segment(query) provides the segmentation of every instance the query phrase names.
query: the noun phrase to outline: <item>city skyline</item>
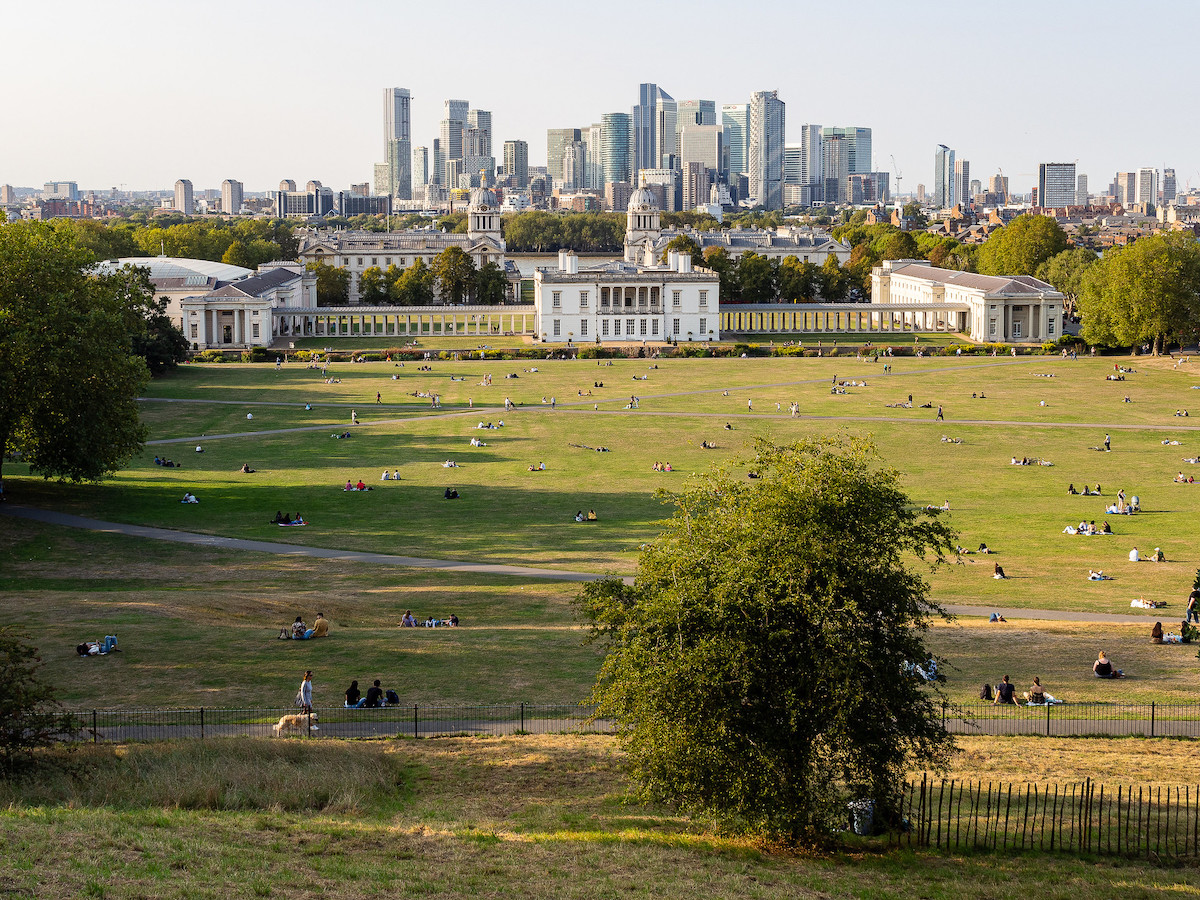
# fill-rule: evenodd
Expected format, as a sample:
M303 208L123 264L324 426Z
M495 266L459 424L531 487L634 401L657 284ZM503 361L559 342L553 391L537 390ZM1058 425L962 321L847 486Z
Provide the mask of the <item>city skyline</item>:
M411 146L433 147L446 99L461 98L493 115L492 142L526 141L531 167L546 164L546 132L552 128L586 128L607 114L632 112L641 83L653 83L678 103L701 98L722 105L747 103L756 91L775 91L787 106L785 142L800 143L803 124L860 124L873 130L872 170L902 173L905 193L933 184L933 149L941 142L971 161L972 175L985 179L1003 169L1013 192L1026 193L1037 184L1039 163L1071 160L1098 192L1120 172L1174 168L1180 189L1200 185L1200 160L1193 160L1200 130L1175 99L1200 64L1177 54L1170 79L1139 66L1086 83L1088 59L1111 43L1116 2L1038 4L1020 0L938 16L942 4L916 0L896 19L893 5L864 0L852 31L834 27L845 15L833 9L806 9L770 0L755 8L777 34L855 34L855 42L768 51L711 27L728 4L698 1L682 16L664 6L658 19L643 6L619 1L599 24L543 1L522 3L509 15L492 17L488 5L465 0L459 31L431 10L362 0L344 6L341 16L373 22L346 63L320 51L322 78L280 60L267 49L308 21L335 21L326 6L310 2L235 4L223 0L166 16L156 6L121 0L100 7L64 0L12 10L0 66L19 88L0 97L0 117L18 137L0 148L0 182L26 188L69 179L84 189L168 190L181 178L206 191L234 178L250 193L274 189L281 179L318 180L337 189L370 180L380 156L379 93L393 85L411 91ZM1152 1L1141 10L1173 34L1200 20L1200 10L1180 2ZM1020 35L1034 25L1071 36L1079 54L1041 49ZM482 79L467 49L481 22L496 62ZM563 34L607 49L602 59L561 51ZM637 35L656 24L670 33L649 56ZM540 42L528 23L560 16L554 38ZM949 46L961 47L962 62L951 71L931 64ZM398 33L432 35L442 29L448 40L406 41L403 55L393 49ZM47 64L37 36L51 34L63 54ZM139 51L177 41L168 63ZM502 48L529 47L526 53L499 53ZM238 139L221 135L234 125Z

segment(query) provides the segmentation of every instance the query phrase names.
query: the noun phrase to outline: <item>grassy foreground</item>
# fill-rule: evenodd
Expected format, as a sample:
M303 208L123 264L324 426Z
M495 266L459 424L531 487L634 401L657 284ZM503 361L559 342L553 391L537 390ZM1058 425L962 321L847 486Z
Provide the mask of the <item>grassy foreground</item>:
M133 898L485 896L490 897L860 897L995 898L1109 896L1152 898L1200 893L1200 870L1050 855L937 855L876 848L838 855L795 855L771 851L634 799L621 772L621 755L610 738L443 739L348 746L330 742L248 741L124 748L79 753L73 761L79 778L53 777L35 786L0 789L0 887L12 896ZM1099 779L1122 778L1122 763L1154 758L1160 780L1176 781L1194 773L1186 744L1166 741L1073 741L1086 750ZM1042 767L1064 748L1039 740L1002 739L969 745L955 763L956 777L994 777L996 766L1017 763Z

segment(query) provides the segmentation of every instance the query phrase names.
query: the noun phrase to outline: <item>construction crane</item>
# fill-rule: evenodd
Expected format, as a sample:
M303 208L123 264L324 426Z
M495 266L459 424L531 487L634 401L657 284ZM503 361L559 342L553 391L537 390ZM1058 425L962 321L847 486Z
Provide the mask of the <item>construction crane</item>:
M901 195L901 190L902 172L900 171L895 159L894 155L891 155L891 159L896 179L896 195L898 199Z

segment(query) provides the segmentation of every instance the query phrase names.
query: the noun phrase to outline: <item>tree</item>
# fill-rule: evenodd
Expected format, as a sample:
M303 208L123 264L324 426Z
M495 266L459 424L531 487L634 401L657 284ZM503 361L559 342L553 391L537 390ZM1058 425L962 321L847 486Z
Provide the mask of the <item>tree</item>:
M880 259L885 260L912 259L921 258L917 242L911 233L898 230L889 233L882 241L880 248Z
M389 295L388 288L383 272L378 266L372 266L365 269L359 276L359 302L364 305L377 306L385 303Z
M820 295L822 299L833 302L844 300L849 291L848 279L835 254L829 253L820 270Z
M1067 248L1066 234L1052 217L1020 215L1010 223L994 232L980 248L977 255L978 271L983 274L1001 276L1034 275L1040 265Z
M714 469L677 494L665 494L677 510L642 556L633 586L614 579L589 584L580 594L581 608L607 650L592 697L597 715L613 718L633 772L647 795L772 838L794 840L829 833L845 816L845 800L869 797L882 817L896 824L903 779L913 762L938 765L953 745L940 723L940 688L903 673L930 658L923 639L929 616L943 614L929 599L927 583L905 563L909 559L942 561L954 546L954 531L916 506L902 493L898 471L878 467L874 448L865 440L841 438L776 446L760 439L751 458L739 462L761 477L749 482L739 471Z
M902 212L903 216L912 218L914 228L921 230L925 229L928 225L928 218L923 212L919 204L915 202L910 202L903 207Z
M687 234L679 234L670 240L662 252L660 262L666 264L669 252L673 251L689 255L692 260L693 266L704 266L704 252L699 243Z
M140 421L136 400L148 379L146 364L133 353L133 338L145 328L146 312L153 304L144 270L126 268L113 274L91 275L94 256L76 244L71 235L34 221L0 226L0 466L6 454L19 451L34 473L72 481L99 480L121 467L141 448L147 431Z
M769 258L746 250L737 261L737 277L741 292L742 303L768 303L774 301L778 295L777 274L778 263Z
M40 679L37 671L42 663L37 649L28 643L28 635L10 626L0 627L0 773L8 775L32 760L33 751L72 736L79 730L70 718L62 713L56 701L53 687Z
M782 260L779 270L779 295L782 300L794 302L815 302L818 293L820 270L814 263L803 261L791 254Z
M432 304L434 299L434 278L432 272L422 259L416 258L412 265L403 270L390 289L392 299L395 304L405 306L427 306Z
M350 273L345 269L319 261L307 263L306 269L315 273L317 281L316 287L318 306L337 306L349 304Z
M1066 312L1073 313L1087 271L1099 258L1090 248L1074 247L1063 251L1040 265L1037 270L1036 277L1053 285L1055 289L1064 294Z
M1111 250L1089 268L1083 278L1078 301L1083 322L1082 334L1089 343L1128 346L1149 342L1157 356L1165 340L1176 339L1194 340L1200 325L1200 247L1191 234L1179 232L1141 238L1133 244Z
M475 276L475 263L467 253L457 246L451 246L439 253L432 261L430 268L437 283L442 300L457 304L464 302L474 284Z
M476 275L475 296L477 304L486 305L495 305L502 304L505 300L507 295L508 281L503 269L496 262L489 262L480 267Z
M725 248L717 246L711 246L704 251L704 265L717 273L719 280L720 303L735 303L740 301L741 297L740 286L737 280L737 270L735 262L731 259Z

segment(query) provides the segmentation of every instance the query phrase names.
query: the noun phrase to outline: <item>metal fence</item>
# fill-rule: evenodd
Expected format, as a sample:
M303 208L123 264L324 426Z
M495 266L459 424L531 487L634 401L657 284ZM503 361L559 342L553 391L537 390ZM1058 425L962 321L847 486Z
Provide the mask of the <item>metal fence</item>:
M1186 858L1200 857L1200 787L1148 784L1113 788L1087 780L1078 783L1045 785L967 780L926 779L906 784L902 811L908 827L899 839L912 845L952 850L981 849L1008 851L1044 850L1111 855Z
M114 742L231 737L315 736L339 738L422 737L471 734L503 735L557 733L612 733L612 721L590 721L591 708L572 704L553 705L518 703L502 705L458 706L393 705L371 709L351 709L339 707L314 708L310 718L299 709L246 709L206 708L119 710L74 710L69 713L80 728L81 739L97 742Z
M1047 706L997 705L982 701L943 708L943 725L949 733L959 735L1129 736L1200 736L1200 703L1151 701L1146 703L1102 702L1067 703Z

